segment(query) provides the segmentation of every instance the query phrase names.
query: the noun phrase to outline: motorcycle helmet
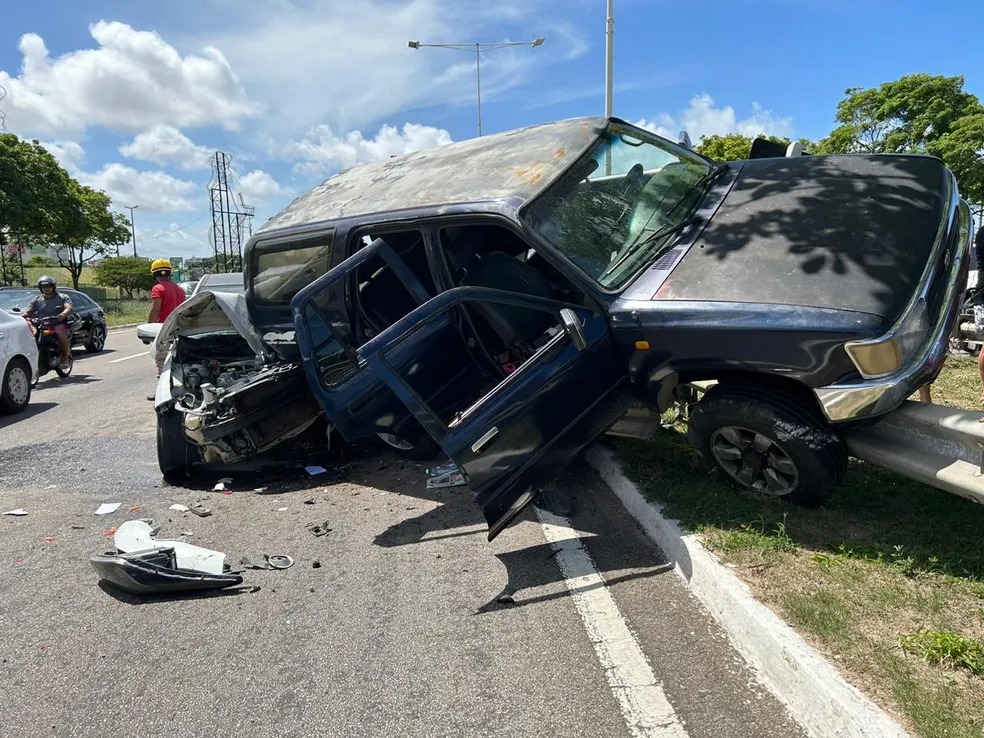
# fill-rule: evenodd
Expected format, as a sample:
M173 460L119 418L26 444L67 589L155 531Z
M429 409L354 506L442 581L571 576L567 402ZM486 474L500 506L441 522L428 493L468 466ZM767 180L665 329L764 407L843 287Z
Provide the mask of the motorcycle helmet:
M159 258L152 262L150 268L151 273L156 276L159 273L165 273L169 276L172 271L172 266L168 259Z
M50 276L46 275L42 275L38 280L37 285L39 290L43 292L43 286L50 285L53 289L57 289L56 281Z

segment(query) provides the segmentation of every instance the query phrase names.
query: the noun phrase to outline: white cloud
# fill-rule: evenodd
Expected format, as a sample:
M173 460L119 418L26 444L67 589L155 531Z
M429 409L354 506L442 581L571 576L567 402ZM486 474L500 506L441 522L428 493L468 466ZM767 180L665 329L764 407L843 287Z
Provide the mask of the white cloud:
M420 106L439 104L475 105L475 56L447 49L427 48L412 51L406 43L412 39L434 43L484 37L495 31L501 32L503 19L524 18L525 36L548 35L550 28L530 19L530 6L539 4L528 0L499 0L491 5L485 0L413 0L406 2L371 0L349 3L310 0L302 3L285 1L268 4L236 4L233 23L220 32L200 32L188 40L194 44L213 43L221 48L236 70L269 105L259 124L294 134L324 122L339 130L358 128ZM482 99L491 101L530 79L530 71L539 65L561 61L560 48L572 55L583 53L583 43L572 34L547 38L547 45L558 45L550 55L539 49L515 47L482 54Z
M258 107L248 100L246 94L222 53L214 46L205 46L200 55L183 56L156 33L136 30L125 23L101 21L88 27L99 48L77 50L55 58L50 57L44 41L39 35L30 32L21 37L19 47L23 59L19 77L0 70L0 84L9 92L4 104L8 127L14 130L36 132L77 131L96 125L123 130L138 130L165 123L177 126L195 126L217 124L233 130L241 119L258 113Z
M192 182L178 179L161 171L140 171L115 162L104 166L100 171L93 173L81 173L78 178L82 183L105 192L111 197L116 208L121 208L136 204L142 211L162 213L196 210L195 205L187 198L197 186ZM205 195L203 191L202 196L204 201Z
M254 170L238 178L239 189L247 205L253 205L266 202L275 198L284 196L287 192L271 175L262 170Z
M361 164L451 143L451 137L447 130L407 122L400 131L392 125L383 125L374 138L367 139L358 129L338 137L327 124L315 126L301 140L290 142L283 147L280 153L289 160L298 162L294 168L296 172L321 175Z
M751 115L738 121L734 108L730 106L716 107L713 98L705 93L692 98L687 108L675 116L665 113L658 114L653 121L645 119L636 122L637 126L649 129L662 136L675 140L681 130L686 130L696 146L701 136L721 135L732 133L738 133L748 136L763 134L790 137L793 132L792 118L776 116L771 110L767 110L757 103L753 103Z
M56 158L63 168L72 173L77 172L85 157L85 152L82 146L76 142L72 141L54 141L50 142L42 142L43 147Z
M153 162L160 165L174 164L186 170L209 169L208 157L212 152L205 147L194 144L191 140L175 127L167 125L157 125L150 129L140 133L130 143L119 146L119 151L123 156Z

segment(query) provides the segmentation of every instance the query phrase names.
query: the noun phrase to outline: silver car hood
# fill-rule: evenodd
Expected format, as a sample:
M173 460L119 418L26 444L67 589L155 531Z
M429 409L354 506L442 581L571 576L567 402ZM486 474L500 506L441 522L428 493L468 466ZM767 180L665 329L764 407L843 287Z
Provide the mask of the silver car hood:
M238 294L204 291L182 302L167 318L161 326L160 331L151 348L150 354L161 359L168 355L170 347L176 338L233 330L243 337L259 359L267 359L269 353L249 319L244 295Z

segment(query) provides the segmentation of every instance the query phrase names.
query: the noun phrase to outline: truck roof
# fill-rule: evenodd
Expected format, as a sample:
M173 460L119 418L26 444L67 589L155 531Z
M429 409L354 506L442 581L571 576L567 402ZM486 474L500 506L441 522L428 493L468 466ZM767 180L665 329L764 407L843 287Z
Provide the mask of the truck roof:
M348 169L335 175L295 200L261 227L256 234L366 214L469 203L494 203L501 208L516 210L564 171L596 139L607 120L594 117L563 120L476 138Z

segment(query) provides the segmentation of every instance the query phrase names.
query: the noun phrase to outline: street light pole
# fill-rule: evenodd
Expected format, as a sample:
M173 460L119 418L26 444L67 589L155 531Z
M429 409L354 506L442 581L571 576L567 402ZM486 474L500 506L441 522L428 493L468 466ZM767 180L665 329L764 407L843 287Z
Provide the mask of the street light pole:
M408 42L409 48L417 50L424 47L455 49L456 50L474 51L476 58L476 77L477 93L478 135L482 137L481 90L481 78L480 74L481 52L514 46L525 46L538 47L544 43L545 38L539 37L531 41L515 42L481 43L424 43L414 40Z
M605 114L606 118L611 117L613 113L613 66L614 44L614 0L608 0L607 5L606 34L606 83Z
M133 206L125 206L130 212L131 232L133 248L133 255L135 258L137 254L135 236L135 229L134 224L133 211L139 207L137 204Z

